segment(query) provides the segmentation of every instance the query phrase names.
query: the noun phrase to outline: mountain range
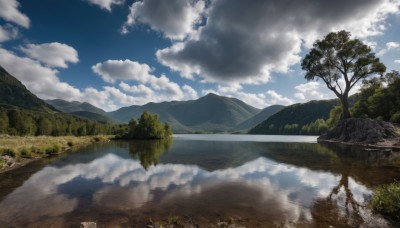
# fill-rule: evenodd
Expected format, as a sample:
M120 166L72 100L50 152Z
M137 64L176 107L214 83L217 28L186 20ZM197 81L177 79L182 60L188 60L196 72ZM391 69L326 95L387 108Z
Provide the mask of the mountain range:
M245 103L239 99L221 96L211 93L196 100L184 101L175 101L156 103L151 102L144 105L134 105L127 107L123 107L117 110L111 112L107 112L86 102L68 101L59 99L43 101L32 93L19 81L4 69L0 67L0 107L5 108L17 107L25 109L50 113L68 113L76 116L94 120L104 123L126 123L133 119L137 119L146 110L152 113L159 115L161 121L169 123L172 127L174 133L212 133L233 132L244 133L253 128L252 133L264 133L256 130L272 124L278 124L282 125L294 122L300 122L305 124L310 123L319 118L326 119L331 108L339 103L335 100L329 101L315 101L303 104L297 104L286 107L281 105L273 105L261 110Z

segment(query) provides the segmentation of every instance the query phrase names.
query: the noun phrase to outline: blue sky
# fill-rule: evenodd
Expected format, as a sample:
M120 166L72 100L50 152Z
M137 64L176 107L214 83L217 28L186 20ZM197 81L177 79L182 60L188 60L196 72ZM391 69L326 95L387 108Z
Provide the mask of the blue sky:
M311 100L334 98L333 94L318 81L307 82L299 64L315 40L330 32L345 29L371 46L389 70L400 70L400 0L341 0L337 1L319 0L255 0L251 1L239 0L79 0L0 0L0 65L20 80L34 93L45 100L59 98L71 101L89 102L108 111L126 106L174 100L189 100L198 98L210 92L241 99L259 109L274 104L287 105Z

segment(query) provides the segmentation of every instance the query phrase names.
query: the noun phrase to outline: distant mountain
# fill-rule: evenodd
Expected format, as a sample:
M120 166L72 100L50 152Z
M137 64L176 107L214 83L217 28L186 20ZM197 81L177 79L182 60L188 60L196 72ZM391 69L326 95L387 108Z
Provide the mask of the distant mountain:
M234 128L237 130L247 130L256 126L276 113L282 110L282 109L286 107L282 105L273 105L264 109L260 112L251 118L241 123Z
M54 107L59 110L65 112L69 113L76 116L94 120L105 123L113 123L120 122L110 117L108 113L101 109L96 107L89 103L85 102L72 101L72 102L67 101L60 99L55 99L53 100L46 100L46 102Z
M127 122L132 118L137 118L146 110L159 115L162 122L168 122L172 127L175 133L204 132L225 132L234 130L234 127L257 114L261 111L235 98L229 98L210 93L207 95L196 100L186 101L177 101L157 103L151 103L141 106L135 106L125 107L110 113L110 116L123 122Z
M0 106L5 107L17 107L26 109L30 110L46 112L57 112L57 110L50 105L49 105L32 93L17 79L9 74L5 69L0 66Z
M261 123L253 128L248 132L251 134L282 134L282 130L285 125L298 124L300 127L314 122L318 119L327 119L332 108L340 104L339 99L334 99L332 100L325 100L311 101L306 103L298 104L291 105L284 108Z

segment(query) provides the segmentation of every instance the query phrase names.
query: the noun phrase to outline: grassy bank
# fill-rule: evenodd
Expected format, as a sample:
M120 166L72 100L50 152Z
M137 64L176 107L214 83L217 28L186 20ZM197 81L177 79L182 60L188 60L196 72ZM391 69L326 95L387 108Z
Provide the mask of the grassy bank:
M24 165L31 161L56 154L62 153L68 150L75 149L96 142L102 142L110 140L113 136L81 136L83 137L67 136L54 137L48 136L32 136L22 137L16 136L0 135L0 172L4 172Z

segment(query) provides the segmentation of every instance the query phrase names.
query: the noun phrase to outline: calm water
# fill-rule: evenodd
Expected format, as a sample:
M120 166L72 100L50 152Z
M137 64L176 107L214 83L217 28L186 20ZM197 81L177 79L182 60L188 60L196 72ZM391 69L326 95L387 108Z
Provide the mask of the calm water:
M219 221L233 221L247 227L293 226L310 227L345 226L386 227L397 226L374 214L366 207L374 186L400 179L400 152L376 151L363 151L356 148L334 147L315 143L317 137L287 136L196 135L177 135L173 141L143 142L115 142L93 145L74 153L54 158L37 161L17 170L0 175L0 227L14 226L19 227L71 227L83 221L95 221L99 224L107 226L115 225L143 227L149 219L166 221L174 215L196 224L215 224Z

